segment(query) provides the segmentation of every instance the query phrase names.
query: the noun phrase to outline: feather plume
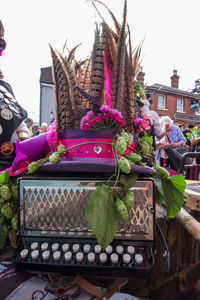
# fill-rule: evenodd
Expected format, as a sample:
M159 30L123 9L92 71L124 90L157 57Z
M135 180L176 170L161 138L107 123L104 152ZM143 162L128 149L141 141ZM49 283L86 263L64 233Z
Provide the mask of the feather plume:
M68 82L66 76L66 75L62 67L62 65L56 53L50 45L53 64L53 77L55 85L56 105L56 110L57 114L56 118L57 122L57 132L59 133L64 131L68 129L73 129L74 127L74 112L70 101L69 90Z
M140 62L139 62L142 46L143 42L135 49L134 54L132 58L132 71L133 79L135 79L138 72L139 72L140 68Z
M113 103L113 107L120 111L123 111L123 106L124 88L125 84L124 80L125 76L125 47L126 31L125 33L126 23L126 15L127 11L126 0L125 0L124 4L123 23L121 27L119 36L118 45L117 51L114 64L113 88L113 94L112 99Z
M103 80L104 79L103 72L104 68L103 61L103 46L101 40L100 33L98 28L96 28L95 35L95 39L93 49L92 57L91 76L91 84L90 95L95 96L97 97L100 103L102 103Z
M67 78L69 89L69 95L72 109L73 109L75 116L75 129L79 128L79 125L81 117L79 116L78 112L79 112L81 107L81 103L79 102L78 93L76 87L76 80L70 63L60 54L59 54L62 66Z
M68 54L67 61L68 63L72 63L73 59L74 61L75 53L76 49L82 44L80 43L77 45L69 51L69 56Z
M90 78L91 62L92 58L90 55L86 61L83 69L80 69L79 73L80 78L77 82L78 86L84 91L87 93L89 93L90 89ZM81 112L84 112L85 110L89 110L89 103L79 92L79 96L81 100Z
M108 6L99 0L93 0L91 1L96 2L102 5L107 9L113 20L115 27L117 35L119 35L120 30L120 26L121 27L119 23L112 12L108 7Z
M124 120L126 124L129 131L132 132L133 132L134 115L133 104L134 100L133 99L133 82L131 68L131 61L127 52L126 50L125 59L125 82L124 101L124 107L123 112Z

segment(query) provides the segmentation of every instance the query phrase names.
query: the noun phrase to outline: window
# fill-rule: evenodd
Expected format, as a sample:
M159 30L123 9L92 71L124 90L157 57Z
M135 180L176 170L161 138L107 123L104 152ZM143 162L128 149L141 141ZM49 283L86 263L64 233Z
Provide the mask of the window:
M166 109L166 96L164 95L158 95L158 109Z
M196 111L195 110L195 115L200 115L200 103L198 103L198 107Z
M177 110L176 108L177 112L183 112L183 99L181 98L177 98Z

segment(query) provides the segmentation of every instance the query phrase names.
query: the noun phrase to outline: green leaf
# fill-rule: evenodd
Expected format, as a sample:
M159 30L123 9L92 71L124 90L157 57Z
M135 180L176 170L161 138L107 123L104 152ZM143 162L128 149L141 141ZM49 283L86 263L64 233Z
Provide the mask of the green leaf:
M185 178L181 175L177 175L179 176L169 177L162 180L162 186L165 204L166 204L167 213L167 217L174 218L178 213L183 206L184 204L184 200L185 182Z
M134 186L138 177L138 175L136 174L128 174L130 175L121 174L119 180L120 184L124 187L122 188L129 189Z
M170 180L177 189L182 193L186 192L185 191L186 186L186 182L184 176L182 175L178 175L176 176L170 177Z
M160 204L164 201L164 195L162 185L162 179L158 179L158 177L155 182L156 186L156 202Z
M0 174L0 183L8 183L8 180L10 171L4 171L4 172Z
M90 196L88 201L88 205L86 211L86 218L88 222L93 233L96 237L98 242L104 250L111 242L114 238L117 228L117 215L115 211L113 195L111 188L105 185L104 186L98 187Z

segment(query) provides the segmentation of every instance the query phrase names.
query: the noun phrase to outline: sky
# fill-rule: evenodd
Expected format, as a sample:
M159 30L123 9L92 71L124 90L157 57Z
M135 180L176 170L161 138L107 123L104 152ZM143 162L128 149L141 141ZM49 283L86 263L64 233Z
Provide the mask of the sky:
M61 53L66 42L69 50L81 43L76 52L76 59L84 59L91 52L94 38L95 22L100 23L99 17L90 1L80 0L0 0L0 19L3 23L5 28L5 39L8 45L0 58L0 68L4 74L4 80L11 84L18 102L27 110L29 116L37 122L39 117L40 86L39 81L41 68L52 66L49 44ZM127 0L128 9L127 20L130 28L133 48L137 47L144 39L141 55L141 63L142 69L145 74L145 83L149 85L158 83L170 86L171 82L170 78L175 68L179 77L179 88L186 91L191 91L200 75L200 47L199 36L200 20L199 16L200 6L200 0ZM102 0L112 11L120 23L122 22L124 0ZM112 21L106 10L100 5L96 4L108 24L113 27Z

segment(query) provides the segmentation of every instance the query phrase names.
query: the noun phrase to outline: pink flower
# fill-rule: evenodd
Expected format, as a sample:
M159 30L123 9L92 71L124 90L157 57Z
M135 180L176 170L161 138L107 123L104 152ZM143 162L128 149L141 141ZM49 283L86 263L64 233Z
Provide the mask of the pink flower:
M103 114L102 118L104 119L108 119L110 115L107 113L105 114Z
M106 105L102 105L100 108L100 110L102 113L107 112L109 112L110 108L110 107Z
M149 122L150 121L143 120L142 124L141 125L145 130L149 130L150 129Z
M134 121L134 125L137 125L135 126L140 125L141 125L143 121L142 119L138 117L138 119L137 117Z
M95 123L100 122L102 119L102 115L97 115L99 116L95 117L94 121L95 119Z
M91 110L89 111L88 112L85 117L86 119L87 120L88 120L92 117L94 116L94 112Z

